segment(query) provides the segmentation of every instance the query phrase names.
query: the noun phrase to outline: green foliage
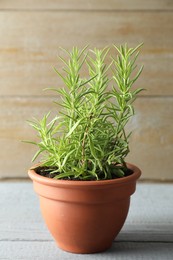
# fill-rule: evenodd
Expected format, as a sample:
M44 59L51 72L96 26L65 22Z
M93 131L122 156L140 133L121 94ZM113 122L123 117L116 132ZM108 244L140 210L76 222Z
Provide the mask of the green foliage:
M40 120L29 121L29 124L37 131L40 142L28 142L38 146L38 152L34 155L33 162L41 153L42 157L42 165L48 167L51 172L55 174L55 179L68 178L87 180L90 179L109 179L124 176L126 169L125 158L129 152L129 139L130 133L126 134L125 127L131 117L134 113L133 103L137 95L143 90L140 88L132 90L133 85L142 72L142 66L133 78L132 76L136 68L135 62L139 54L140 45L135 48L129 48L125 45L120 47L114 46L115 50L118 54L116 58L112 57L109 65L106 64L105 60L108 55L109 49L105 48L102 50L96 49L86 52L87 46L82 51L75 47L70 51L64 50L68 56L67 60L61 57L60 58L64 65L62 73L55 69L56 72L63 81L65 87L60 89L51 89L61 96L61 107L60 116L55 117L52 121L48 122L49 113ZM85 65L88 70L88 75L89 79L85 79L80 76L81 70Z

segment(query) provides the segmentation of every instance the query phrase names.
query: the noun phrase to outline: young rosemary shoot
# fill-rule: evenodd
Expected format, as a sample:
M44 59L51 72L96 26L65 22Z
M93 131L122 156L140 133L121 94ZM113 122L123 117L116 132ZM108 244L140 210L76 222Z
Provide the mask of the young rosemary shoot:
M109 52L109 48L105 48L101 50L96 48L87 52L87 47L81 50L74 46L72 51L64 50L68 56L67 60L60 56L60 59L63 63L63 68L62 72L55 70L64 83L64 88L58 89L59 88L51 89L59 94L62 100L60 114L51 121L48 120L49 112L40 120L29 121L29 124L37 131L39 138L39 142L30 142L38 147L38 151L33 158L33 162L41 153L41 166L46 168L55 179L99 180L104 179L109 179L126 176L128 170L126 166L125 159L129 151L129 137L130 133L126 133L125 127L129 120L134 114L133 103L137 96L142 90L142 88L133 89L132 86L141 74L143 67L141 67L133 77L136 66L136 60L139 54L140 44L135 48L130 48L126 45L120 47L114 46L114 51L118 55L111 57L110 65L107 65L105 60ZM81 71L84 66L88 68L88 79L81 78Z

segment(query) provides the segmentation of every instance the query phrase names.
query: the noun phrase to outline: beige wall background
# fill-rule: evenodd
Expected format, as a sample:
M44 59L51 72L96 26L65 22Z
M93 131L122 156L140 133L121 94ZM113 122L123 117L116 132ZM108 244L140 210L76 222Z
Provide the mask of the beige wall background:
M129 1L121 0L65 0L44 0L40 1L32 0L0 0L0 149L0 178L6 178L27 177L27 168L31 166L31 160L36 148L25 144L19 140L33 139L33 130L27 125L26 120L32 118L32 116L40 118L43 114L52 109L54 114L57 108L52 103L52 93L41 91L47 87L63 85L53 70L53 66L61 66L57 58L58 48L60 46L70 49L73 45L81 47L87 45L101 47L114 43L118 45L126 42L132 47L144 41L144 43L139 62L145 66L142 76L138 81L138 86L148 89L141 94L136 103L136 115L128 127L134 130L131 140L131 154L127 157L129 161L139 166L143 173L142 178L153 180L173 180L173 1L163 0L148 0L144 1L134 0Z

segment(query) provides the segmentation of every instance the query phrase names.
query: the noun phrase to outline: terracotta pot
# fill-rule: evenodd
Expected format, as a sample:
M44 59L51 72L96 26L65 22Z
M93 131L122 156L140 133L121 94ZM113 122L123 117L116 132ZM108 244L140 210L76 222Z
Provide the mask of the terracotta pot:
M114 239L117 236L123 225L127 216L130 202L130 196L134 193L136 186L136 180L141 176L141 172L135 165L128 164L128 167L133 170L133 174L124 178L114 179L115 180L92 181L79 181L57 180L52 179L38 175L35 171L30 169L28 173L33 182L35 191L39 195L42 214L45 221L58 246L63 250L75 253L93 253L106 250L111 246Z

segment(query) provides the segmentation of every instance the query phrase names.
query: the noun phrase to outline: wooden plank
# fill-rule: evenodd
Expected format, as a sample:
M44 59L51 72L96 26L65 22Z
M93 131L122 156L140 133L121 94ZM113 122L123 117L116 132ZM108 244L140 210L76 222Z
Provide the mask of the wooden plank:
M34 132L32 128L28 126L26 120L32 120L32 117L41 118L43 114L48 113L51 109L53 114L55 107L49 98L20 98L15 98L11 97L9 98L0 98L0 119L1 123L0 128L0 146L4 148L1 149L0 156L1 160L0 165L2 167L0 171L0 177L27 177L27 170L31 163L31 159L36 150L35 147L22 143L21 140L29 140L34 137Z
M143 259L148 260L146 259L159 260L172 260L173 256L173 243L154 243L150 242L146 243L131 242L127 242L113 243L112 248L105 252L90 255L84 254L83 255L79 254L72 254L61 250L56 246L54 242L38 241L33 242L27 241L19 241L11 242L5 241L7 242L0 242L1 250L1 254L0 259L3 260L14 259L19 260L23 259L28 260L32 259L43 260L48 260L46 259L52 260L57 259L70 260L68 259L75 260L114 260L116 255L116 260L136 260Z
M131 138L131 151L127 159L128 160L135 163L142 169L144 178L149 178L164 180L168 179L173 180L172 170L173 168L173 162L172 158L173 150L173 125L172 121L173 103L173 99L168 97L166 98L141 98L137 100L136 105L136 116L132 120L129 127L133 130L133 134Z
M0 9L17 10L25 9L30 10L47 10L45 9L54 10L108 10L169 10L167 11L173 10L173 2L170 0L151 0L153 1L148 0L144 1L132 0L129 2L125 0L117 1L119 0L106 0L108 1L100 0L91 0L87 1L83 0L62 0L64 1L59 0L53 1L55 0L44 0L40 1L28 0L16 0L15 2L8 0L4 1L0 1Z
M145 68L143 74L139 80L138 85L147 89L142 95L173 95L172 79L173 69L173 61L172 57L173 53L172 37L173 25L173 18L172 13L148 12L131 12L129 13L119 12L26 12L1 12L0 17L0 33L1 37L0 46L0 52L1 56L0 65L1 68L0 73L0 95L24 96L37 95L51 95L47 92L43 94L42 89L51 86L62 86L62 82L53 71L52 66L59 68L63 65L56 58L57 54L63 54L58 50L58 46L62 46L66 48L70 49L75 45L82 47L89 43L91 47L94 46L101 48L107 45L112 45L112 43L120 44L128 42L130 46L135 46L141 42L145 43L140 57L139 64L144 64Z
M130 144L131 152L127 158L127 161L132 162L140 167L143 173L142 178L145 179L173 180L172 170L173 166L172 153L173 155L173 138L172 134L173 130L172 117L173 98L152 98L140 97L136 102L136 115L128 126L129 130L134 129ZM51 103L52 99L50 97L34 98L30 97L10 98L0 98L1 109L0 110L0 146L4 148L0 150L0 156L1 160L0 165L0 177L26 177L26 170L31 164L30 162L36 148L20 142L20 140L28 140L35 138L35 132L29 127L25 121L33 116L39 118L45 113L52 109L54 114L58 108Z

